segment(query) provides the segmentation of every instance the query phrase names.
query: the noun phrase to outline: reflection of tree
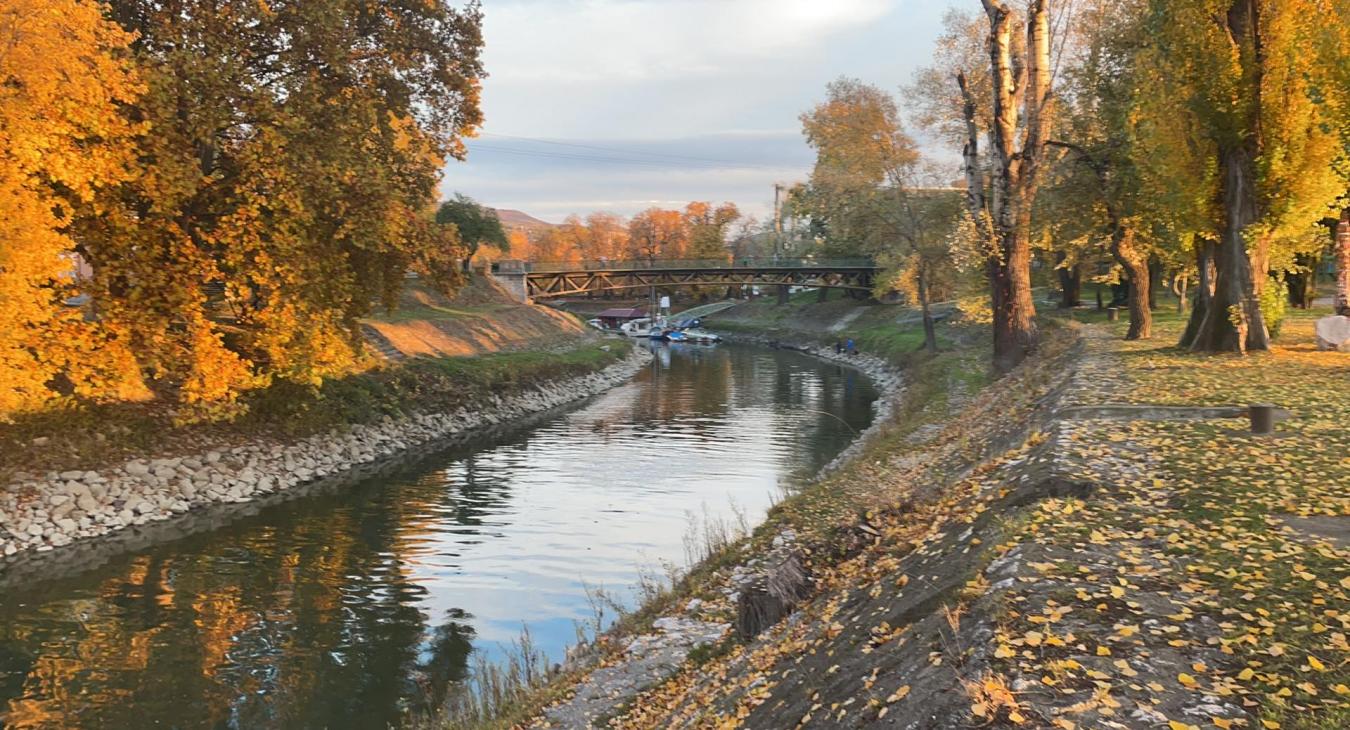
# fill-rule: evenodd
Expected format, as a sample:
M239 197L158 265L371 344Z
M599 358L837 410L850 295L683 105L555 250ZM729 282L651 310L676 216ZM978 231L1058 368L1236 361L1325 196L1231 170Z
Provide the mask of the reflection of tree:
M445 625L431 628L419 607L426 590L409 579L408 548L440 515L445 485L419 484L396 487L359 502L323 499L281 507L277 513L178 544L83 578L76 597L27 609L4 608L0 638L0 723L7 727L140 727L152 718L174 727L382 727L413 704L435 699L444 681L462 676L472 632L462 614L448 616Z
M467 675L467 659L472 649L472 641L475 635L473 628L466 622L469 616L459 609L448 610L445 623L433 629L432 639L419 666L419 683L423 689L421 699L422 706L418 708L421 713L430 714L442 706L445 701L450 683L463 681Z
M382 480L328 497L317 497L273 508L254 518L112 563L87 575L35 590L25 600L0 596L0 725L7 727L141 727L153 720L172 727L384 727L392 718L440 703L448 682L462 678L474 633L463 612L427 616L425 590L415 576L431 537L458 529L476 532L511 501L514 476L533 453L528 430L498 440L491 449L463 448L419 465L423 478L403 481ZM818 468L854 436L841 418L860 431L869 420L871 391L853 370L823 366L794 353L720 348L672 352L670 369L642 376L659 379L654 386L629 389L632 398L604 414L604 422L653 433L672 428L739 444L745 413L754 410L784 445L790 467Z

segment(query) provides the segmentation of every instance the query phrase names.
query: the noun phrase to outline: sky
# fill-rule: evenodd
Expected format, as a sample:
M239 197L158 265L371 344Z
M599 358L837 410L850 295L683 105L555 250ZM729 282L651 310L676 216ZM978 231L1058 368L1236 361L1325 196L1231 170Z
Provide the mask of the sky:
M773 184L805 180L814 157L801 135L798 115L823 99L826 83L841 76L858 78L899 95L915 69L927 63L948 6L979 7L973 0L483 0L486 78L483 88L484 125L480 137L469 142L469 161L448 163L442 193L462 192L492 207L517 209L551 222L601 209L627 216L652 206L681 207L690 200L730 201L761 219L772 211Z

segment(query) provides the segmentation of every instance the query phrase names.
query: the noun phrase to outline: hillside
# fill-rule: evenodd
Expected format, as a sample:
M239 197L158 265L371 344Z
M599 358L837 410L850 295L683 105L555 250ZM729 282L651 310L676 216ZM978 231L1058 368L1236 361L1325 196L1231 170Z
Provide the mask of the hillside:
M530 232L556 227L555 225L539 219L521 211L510 209L495 209L499 219L504 227L508 229L518 229Z

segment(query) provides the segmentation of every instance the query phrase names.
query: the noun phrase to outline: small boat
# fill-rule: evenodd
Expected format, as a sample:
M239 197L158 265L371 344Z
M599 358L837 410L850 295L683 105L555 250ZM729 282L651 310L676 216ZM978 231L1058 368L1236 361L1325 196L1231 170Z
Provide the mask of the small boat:
M653 324L651 318L638 318L625 323L620 328L621 332L626 336L638 338L648 338L652 332Z
M671 330L666 333L664 339L672 343L678 343L693 342L694 340L684 331L676 329L675 330Z
M695 328L686 330L680 333L684 339L680 340L700 344L715 344L722 341L721 335Z

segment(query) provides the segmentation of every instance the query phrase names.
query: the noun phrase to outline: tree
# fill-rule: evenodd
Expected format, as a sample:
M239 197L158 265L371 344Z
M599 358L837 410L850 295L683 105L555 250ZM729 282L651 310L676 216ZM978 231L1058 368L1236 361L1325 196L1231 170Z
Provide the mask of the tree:
M964 153L967 187L967 209L981 237L990 243L987 266L994 323L994 364L1004 373L1017 365L1033 350L1038 339L1030 275L1032 209L1041 177L1052 110L1051 103L1050 34L1048 0L1032 0L1026 19L1026 48L1024 58L1016 58L1013 29L1016 16L1004 0L982 0L988 18L992 105L991 140L992 169L987 182L980 155L980 131L975 91L970 78L961 72L956 79L964 99L963 111L967 132Z
M688 242L688 229L681 211L650 208L637 214L630 220L628 228L629 246L629 254L631 258L645 260L652 264L659 259L671 260L685 258Z
M481 15L476 5L456 11L439 2L370 4L356 0L247 2L112 0L111 16L137 36L131 47L148 91L125 108L128 118L144 123L136 147L143 174L76 212L79 251L93 267L93 295L106 322L125 331L149 379L161 393L196 408L230 403L241 389L278 378L308 383L352 369L364 347L357 322L380 301L392 306L409 267L447 279L460 255L454 240L423 214L433 199L445 157L463 157L462 137L479 125Z
M435 214L436 223L443 226L451 224L455 227L460 243L467 248L463 268L468 269L470 262L484 244L504 253L510 251L510 242L495 210L479 204L471 198L457 192L453 198L442 203Z
M952 260L950 238L962 213L962 199L959 191L939 188L931 175L924 185L917 176L893 188L881 191L873 201L880 209L876 214L886 224L878 228L892 244L879 257L887 273L880 281L902 292L920 308L926 350L933 353L938 350L935 321L931 306L936 291L945 296L955 291L958 271Z
M1317 80L1321 98L1322 120L1340 135L1342 146L1341 157L1350 159L1350 26L1343 22L1321 23L1318 47ZM1337 267L1337 283L1335 297L1336 312L1350 315L1350 190L1343 195L1336 211L1330 216L1333 257ZM1332 0L1330 17L1343 18L1350 14L1350 0Z
M0 421L17 412L43 407L63 391L84 396L116 396L139 382L125 343L114 330L86 320L81 311L64 303L82 292L75 272L80 266L70 228L72 210L91 201L101 189L128 179L132 137L137 128L118 114L117 105L132 103L143 90L123 51L132 38L102 17L100 5L76 0L8 0L0 9Z
M1152 331L1152 278L1149 264L1153 251L1152 230L1146 210L1149 201L1141 199L1131 119L1136 86L1134 63L1142 41L1143 3L1133 0L1115 2L1099 1L1088 3L1076 20L1083 43L1068 73L1067 98L1061 105L1063 139L1050 139L1046 144L1069 151L1070 170L1064 171L1060 189L1092 191L1093 202L1087 216L1103 219L1108 233L1108 251L1124 273L1124 281L1128 286L1130 325L1125 339L1149 339Z
M582 233L581 248L581 256L583 260L605 260L612 261L624 258L627 247L627 230L624 222L620 217L610 213L596 212L586 217Z
M894 98L880 89L855 79L841 78L828 84L826 100L800 116L804 137L817 154L808 187L794 195L794 204L809 212L822 236L827 254L848 256L868 253L867 204L878 185L895 183L902 170L918 161L918 152L913 140L904 132Z
M1323 3L1318 0L1151 0L1148 34L1154 41L1142 65L1150 72L1142 84L1149 96L1182 100L1180 108L1215 153L1222 224L1214 248L1214 292L1192 337L1192 350L1241 353L1269 348L1270 337L1260 306L1275 244L1304 236L1345 190L1345 181L1328 162L1338 155L1337 142L1319 116L1313 84L1326 60L1303 50L1314 47L1321 31Z
M689 231L689 241L688 254L690 258L702 260L726 260L729 256L727 240L731 227L740 217L740 212L735 204L730 202L714 207L711 203L695 201L688 204L684 212L684 221Z

